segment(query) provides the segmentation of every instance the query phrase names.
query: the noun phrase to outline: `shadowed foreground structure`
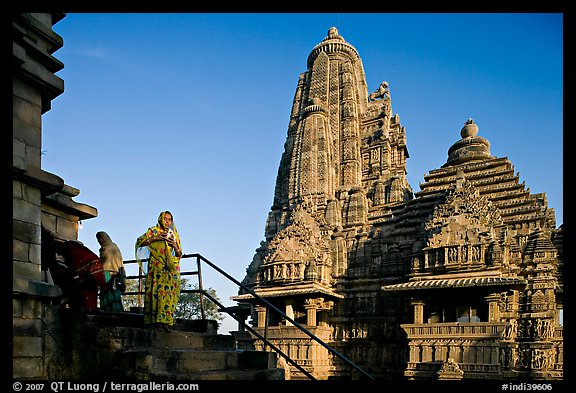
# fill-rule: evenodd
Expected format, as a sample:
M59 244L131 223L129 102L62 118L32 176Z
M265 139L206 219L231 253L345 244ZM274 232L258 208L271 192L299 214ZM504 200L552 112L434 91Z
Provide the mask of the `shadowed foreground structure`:
M103 384L112 380L117 381L284 380L284 370L278 367L276 354L267 352L238 350L233 336L217 334L217 321L201 320L191 321L177 320L173 332L169 333L144 328L142 314L126 312L103 312L95 307L95 291L90 294L89 301L78 304L73 290L74 278L64 264L56 259L58 245L77 245L79 221L94 218L98 213L96 208L72 200L81 191L65 184L62 178L41 169L42 131L42 115L50 109L51 101L65 90L63 81L55 75L64 65L52 55L63 46L63 39L52 30L52 26L65 17L63 13L23 13L13 15L12 23L13 51L13 276L12 305L13 315L12 378L24 380L91 380ZM92 262L95 256L81 259L85 262ZM104 277L100 269L101 285Z

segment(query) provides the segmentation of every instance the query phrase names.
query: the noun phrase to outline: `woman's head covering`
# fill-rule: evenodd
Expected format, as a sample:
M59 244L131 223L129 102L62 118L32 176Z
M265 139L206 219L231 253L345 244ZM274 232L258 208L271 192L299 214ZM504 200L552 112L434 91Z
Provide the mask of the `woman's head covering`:
M165 260L179 259L174 255L174 251L171 249L166 241L162 242L155 242L145 246L140 245L144 239L154 236L162 232L170 231L175 238L179 248L182 249L179 235L174 222L174 215L169 211L162 211L158 218L157 225L149 228L146 233L139 237L136 242L136 259L142 269L142 266L145 273L147 270L147 266L143 266L143 260L149 258L151 253L156 259ZM164 216L169 213L172 218L172 223L169 228L166 228L164 222Z
M173 231L175 227L174 222L174 218L173 214L169 211L163 211L165 212L161 212L158 218L158 226L159 226L164 230L173 229ZM164 217L167 213L168 214L172 217L172 225L169 227L171 228L165 228L164 223Z
M96 239L100 242L101 246L99 250L100 258L104 266L104 270L107 270L117 272L123 265L123 258L121 253L117 245L115 244L107 233L103 231L100 231L96 233Z
M108 244L113 243L110 237L107 233L103 231L100 231L96 233L96 236L97 240L101 240L101 244L103 245L107 245Z

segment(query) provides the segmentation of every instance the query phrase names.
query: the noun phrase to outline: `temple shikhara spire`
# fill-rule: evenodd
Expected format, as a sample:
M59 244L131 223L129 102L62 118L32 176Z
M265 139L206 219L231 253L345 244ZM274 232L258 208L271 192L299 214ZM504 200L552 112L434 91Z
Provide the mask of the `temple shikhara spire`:
M277 174L273 203L265 225L265 236L246 271L243 284L378 379L515 379L519 378L562 379L563 354L562 327L558 319L563 306L562 255L562 228L556 228L554 210L548 207L545 194L531 194L508 159L491 156L489 141L479 135L479 127L472 118L465 121L456 142L447 149L447 162L426 174L418 192L413 191L406 178L407 134L392 106L392 90L402 88L383 78L380 85L369 90L359 52L332 26L325 37L313 48L307 60L307 69L298 78L283 152ZM349 368L287 320L265 310L265 305L241 288L233 300L250 307L251 324L318 379L349 378ZM246 333L238 339L248 348L263 349L263 343ZM295 367L287 365L293 378L304 377Z
M405 178L407 153L405 130L400 124L398 115L392 113L390 93L387 82L383 82L376 92L368 94L365 74L358 52L338 34L338 29L331 27L326 38L315 47L308 58L308 71L300 75L292 109L285 148L281 161L277 179L273 206L266 227L266 237L268 241L285 226L294 207L306 201L309 209L323 229L332 231L340 227L360 227L367 224L367 213L370 206L404 201L411 198L412 192Z

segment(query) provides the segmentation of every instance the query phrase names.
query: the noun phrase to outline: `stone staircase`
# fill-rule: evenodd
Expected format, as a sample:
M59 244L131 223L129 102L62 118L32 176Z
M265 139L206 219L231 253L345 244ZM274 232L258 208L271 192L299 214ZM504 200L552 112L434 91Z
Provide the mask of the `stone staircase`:
M73 355L76 367L75 375L81 378L96 378L104 376L118 380L142 381L243 380L284 380L284 369L277 367L277 353L238 349L233 336L218 334L216 322L208 320L200 321L188 321L178 320L172 333L142 326L142 314L126 313L101 313L83 314L79 319L77 315L74 322L76 328L71 330L78 336L73 339L74 345Z

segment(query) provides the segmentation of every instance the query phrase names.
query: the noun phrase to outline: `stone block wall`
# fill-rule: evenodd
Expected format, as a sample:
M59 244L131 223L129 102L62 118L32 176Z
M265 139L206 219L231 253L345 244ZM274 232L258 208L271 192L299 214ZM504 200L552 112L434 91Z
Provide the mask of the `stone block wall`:
M96 217L97 212L95 208L75 202L71 198L79 194L78 190L64 184L64 180L58 176L41 169L42 135L42 115L51 108L51 101L64 91L64 81L54 74L63 68L63 64L51 55L63 45L63 39L52 30L52 26L66 16L61 13L22 13L13 15L11 32L13 40L13 212L12 220L13 232L13 379L65 379L70 377L66 367L65 350L62 344L62 325L58 305L62 292L58 286L53 285L49 277L42 268L41 229L43 225L62 240L78 239L78 220Z

